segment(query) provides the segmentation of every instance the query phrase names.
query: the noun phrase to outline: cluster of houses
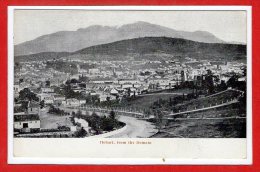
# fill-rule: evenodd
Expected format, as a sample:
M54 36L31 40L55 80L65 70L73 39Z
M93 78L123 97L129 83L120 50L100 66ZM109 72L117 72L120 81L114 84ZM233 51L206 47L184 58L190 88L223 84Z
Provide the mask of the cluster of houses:
M49 69L43 73L42 71L46 70L46 62L26 62L22 64L17 73L15 73L14 94L14 98L19 97L19 92L25 88L28 88L40 98L38 102L28 102L28 111L24 112L18 112L14 114L14 128L20 130L36 130L40 129L39 106L40 101L44 101L45 105L69 106L69 107L73 106L77 107L86 104L86 99L67 98L63 95L56 93L54 88L64 89L60 86L67 83L65 82L72 79L76 80L79 82L70 83L71 89L75 92L87 95L98 97L99 102L103 102L116 100L120 100L125 97L135 96L156 90L170 89L186 81L192 81L199 80L203 75L207 74L207 70L210 69L214 75L218 76L220 81L222 80L227 82L230 77L232 72L242 76L245 64L234 62L212 62L205 60L199 61L187 57L185 62L181 62L177 60L160 62L162 61L152 61L144 60L136 62L120 61L99 61L101 62L92 61L86 62L96 67L88 69L81 69L79 64L77 66L78 74L73 76L69 74L60 72L53 69ZM84 76L88 81L80 81L80 77ZM49 85L45 85L46 79L51 81ZM135 67L139 65L147 67ZM19 104L15 104L15 107L19 107ZM238 79L243 80L243 76ZM152 67L153 65L157 65L157 67ZM41 75L43 77L37 77Z

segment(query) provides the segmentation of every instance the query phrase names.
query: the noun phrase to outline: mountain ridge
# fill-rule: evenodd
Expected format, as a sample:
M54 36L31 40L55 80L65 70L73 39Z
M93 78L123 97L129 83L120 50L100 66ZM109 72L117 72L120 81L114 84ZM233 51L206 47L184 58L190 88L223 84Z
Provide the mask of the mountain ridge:
M104 60L105 57L107 61L108 60L126 60L130 57L148 59L150 61L151 57L155 59L161 60L163 55L167 55L169 59L170 58L178 56L183 57L187 57L185 56L202 60L206 59L213 60L223 60L227 61L240 60L246 60L246 45L229 44L217 43L203 43L179 38L161 37L145 37L141 38L137 38L118 41L111 43L103 44L84 48L80 50L72 52L64 52L58 53L53 52L49 56L50 52L41 53L33 55L21 56L16 56L14 60L18 61L27 59L31 60L39 58L48 59L55 58L68 57L72 59L77 58L97 60Z
M53 33L41 36L29 41L24 42L20 44L14 46L15 56L33 54L43 52L60 52L67 51L71 52L79 50L91 46L109 43L121 40L152 36L153 37L160 37L164 36L166 37L181 38L195 41L199 42L214 43L225 43L224 41L218 38L214 35L208 32L204 31L186 32L188 31L180 31L163 26L158 25L140 21L135 23L127 24L123 25L119 27L113 26L109 26L93 25L86 28L80 28L75 31L60 31Z

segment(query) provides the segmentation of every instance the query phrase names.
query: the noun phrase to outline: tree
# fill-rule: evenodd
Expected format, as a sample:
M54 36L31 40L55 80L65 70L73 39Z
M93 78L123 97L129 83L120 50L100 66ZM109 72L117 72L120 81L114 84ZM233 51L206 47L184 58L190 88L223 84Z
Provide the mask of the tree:
M42 109L45 105L45 103L43 99L40 103L40 108Z
M78 138L82 138L86 136L87 134L88 133L84 130L86 129L80 128L80 130L76 131L74 134L74 136Z
M83 116L85 117L81 116L88 122L89 122L89 124L94 131L96 131L97 134L100 134L101 132L101 126L102 122L100 117L94 112L93 112L91 116Z
M219 86L220 91L226 90L227 89L227 85L226 85L225 81L221 80L221 82Z
M207 70L207 75L206 73L204 85L206 89L207 89L209 94L213 93L214 91L214 86L213 75L211 70Z
M70 80L70 83L74 84L78 83L78 80L73 78L73 79Z
M230 87L234 88L238 86L238 77L235 73L227 82L227 86Z
M76 115L80 117L81 115L82 117L82 112L79 108Z
M247 75L247 67L246 66L242 68L243 72L243 76L246 77Z
M218 84L220 80L219 77L220 76L213 76L213 80L215 84Z
M66 98L75 98L76 96L76 94L72 89L70 85L66 85L64 88L64 93Z
M160 132L162 127L163 115L161 111L162 110L157 109L153 109L153 113L156 120L156 125L158 129L159 133Z
M45 80L45 85L46 87L50 87L50 81L48 79L46 82Z
M25 81L21 78L19 80L19 84Z
M131 89L129 88L128 87L127 92L128 97L130 97L131 93Z
M113 109L111 112L110 110L109 118L113 119L114 121L116 117L115 111L114 113Z
M39 98L37 97L38 96L29 90L31 89L25 88L19 92L19 99L21 100L25 100L32 101L33 100L38 102L39 100Z

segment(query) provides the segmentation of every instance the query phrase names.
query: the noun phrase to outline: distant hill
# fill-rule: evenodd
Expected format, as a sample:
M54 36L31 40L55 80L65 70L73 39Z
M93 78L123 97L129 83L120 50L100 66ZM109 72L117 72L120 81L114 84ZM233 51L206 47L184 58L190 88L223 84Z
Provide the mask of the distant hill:
M127 24L120 27L114 27L95 25L75 31L62 31L46 35L41 36L33 40L22 43L14 46L14 50L15 56L33 54L43 52L65 52L63 51L71 52L79 50L83 48L92 46L97 45L109 43L121 40L137 38L142 37L163 37L161 36L176 38L181 38L200 42L211 43L225 43L223 41L212 34L208 32L202 31L191 32L181 31L176 30L158 25L153 24L145 22L135 22L137 23Z
M48 60L59 59L59 58L68 56L69 55L71 54L68 52L41 52L43 53L31 54L29 55L15 56L14 60L15 62L26 61L37 61L38 59L43 60L41 59Z
M21 58L30 60L40 58L67 57L72 59L75 58L87 59L100 60L129 60L129 58L142 59L156 60L167 59L171 59L177 57L181 58L188 57L194 58L202 60L206 59L213 60L221 60L230 61L239 60L246 61L246 45L231 44L215 43L204 43L198 42L182 39L177 38L161 37L145 37L143 38L138 38L118 41L111 43L88 47L71 53L58 53L51 56L47 54L43 53L38 54L34 55L14 57L17 59L21 59Z

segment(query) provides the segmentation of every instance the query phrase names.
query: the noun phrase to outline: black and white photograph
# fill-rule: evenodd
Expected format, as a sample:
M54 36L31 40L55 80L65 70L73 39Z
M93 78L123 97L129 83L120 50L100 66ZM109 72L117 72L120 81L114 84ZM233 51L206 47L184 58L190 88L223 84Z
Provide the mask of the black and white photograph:
M247 57L247 11L231 11L226 10L218 11L167 10L163 11L121 10L73 10L67 9L57 10L39 9L29 10L20 9L14 10L13 19L13 112L13 138L76 138L80 139L97 138L247 138Z

